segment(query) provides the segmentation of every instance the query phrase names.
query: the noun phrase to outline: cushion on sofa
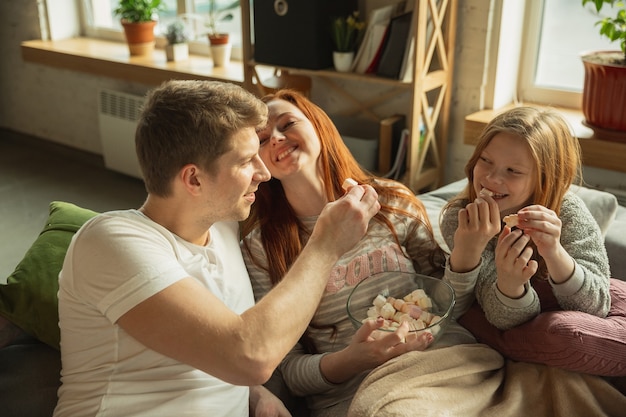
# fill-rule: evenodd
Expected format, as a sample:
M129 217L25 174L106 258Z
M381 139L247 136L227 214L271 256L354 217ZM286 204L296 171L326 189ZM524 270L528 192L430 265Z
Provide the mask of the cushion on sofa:
M478 303L474 304L467 313L457 321L472 332L479 342L487 344L497 350L504 356L514 360L538 363L579 372L607 376L626 376L626 282L616 279L611 279L610 291L611 295L611 308L607 318L602 318L577 311L544 311L533 319L517 327L504 331L498 329L488 322Z
M614 221L619 206L616 196L607 192L580 186L573 185L569 188L573 193L577 195L582 199L601 229L603 237L605 236L609 228L609 225Z
M70 203L55 201L49 205L49 216L45 226L40 234L11 275L9 276L5 285L0 285L0 316L4 317L38 339L54 348L59 349L58 306L58 275L61 269L67 249L76 231L89 219L96 215L96 212L82 208Z

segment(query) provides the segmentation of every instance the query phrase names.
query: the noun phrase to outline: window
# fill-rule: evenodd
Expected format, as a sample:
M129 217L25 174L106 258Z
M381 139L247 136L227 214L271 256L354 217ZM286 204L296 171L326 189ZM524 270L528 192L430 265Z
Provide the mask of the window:
M209 7L209 0L163 0L165 7L164 11L160 12L158 18L159 22L155 30L156 35L162 39L157 39L158 44L164 43L163 34L168 24L180 16L187 16L186 20L191 33L192 39L190 46L191 51L195 53L208 53L208 41L203 21ZM118 4L118 0L82 0L83 8L84 33L88 36L122 41L124 38L119 17L113 13ZM219 22L219 29L230 34L230 38L233 45L232 57L241 59L241 10L237 9L232 13L233 19ZM231 0L218 0L218 3L229 3Z
M591 3L584 9L580 0L533 0L528 3L525 21L525 45L520 67L519 100L575 108L581 108L581 95L584 79L584 68L580 57L583 52L595 50L619 50L619 45L610 43L608 39L600 36L599 29L595 24L600 19ZM614 13L603 10L603 14L611 15Z

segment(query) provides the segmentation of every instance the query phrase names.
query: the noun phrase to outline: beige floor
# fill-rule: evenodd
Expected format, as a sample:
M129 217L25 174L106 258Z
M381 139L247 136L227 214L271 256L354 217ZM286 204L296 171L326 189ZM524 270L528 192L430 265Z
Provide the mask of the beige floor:
M140 207L146 196L142 181L106 169L100 156L79 151L6 130L0 128L0 282L6 282L6 278L14 269L43 227L48 214L48 205L53 200L67 201L97 211Z

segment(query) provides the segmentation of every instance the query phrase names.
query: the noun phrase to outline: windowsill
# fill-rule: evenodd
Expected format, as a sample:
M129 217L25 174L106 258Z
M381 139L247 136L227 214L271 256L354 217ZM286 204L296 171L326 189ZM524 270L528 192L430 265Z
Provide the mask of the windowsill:
M584 118L581 111L577 109L572 109L558 108L569 122L576 136L579 140L582 152L583 164L587 166L622 172L626 172L626 166L623 159L626 155L626 144L612 141L598 139L593 136L593 131L582 124ZM470 145L476 145L481 132L491 119L497 114L513 106L511 105L497 110L489 109L480 111L466 116L464 127L464 143Z
M129 55L127 43L116 42L87 38L72 38L62 40L50 41L34 40L22 42L21 46L23 61L54 67L72 70L96 75L121 79L151 85L158 85L169 79L193 79L226 81L242 85L245 81L242 61L232 61L225 67L214 67L212 59L207 56L195 55L190 54L188 61L167 62L164 49L155 49L152 55L138 57Z

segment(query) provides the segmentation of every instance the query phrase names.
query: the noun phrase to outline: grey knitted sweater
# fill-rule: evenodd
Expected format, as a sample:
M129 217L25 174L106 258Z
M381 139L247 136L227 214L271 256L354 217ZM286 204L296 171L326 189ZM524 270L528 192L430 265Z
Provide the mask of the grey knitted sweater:
M577 310L604 318L608 313L610 306L609 284L610 272L608 258L600 228L582 200L572 192L568 192L564 199L559 216L562 222L561 243L564 248L575 261L575 270L573 276L563 284L557 284L549 280L554 295L563 310ZM447 264L444 278L455 288L458 303L469 307L475 296L484 311L489 322L503 330L517 326L531 319L541 312L541 300L529 281L524 297L517 299L512 299L503 295L495 286L497 275L495 261L496 236L489 242L482 255L480 264L472 271L461 273L452 272ZM441 219L441 232L451 251L454 244L453 238L458 225L458 211L469 202L462 201L445 211Z

